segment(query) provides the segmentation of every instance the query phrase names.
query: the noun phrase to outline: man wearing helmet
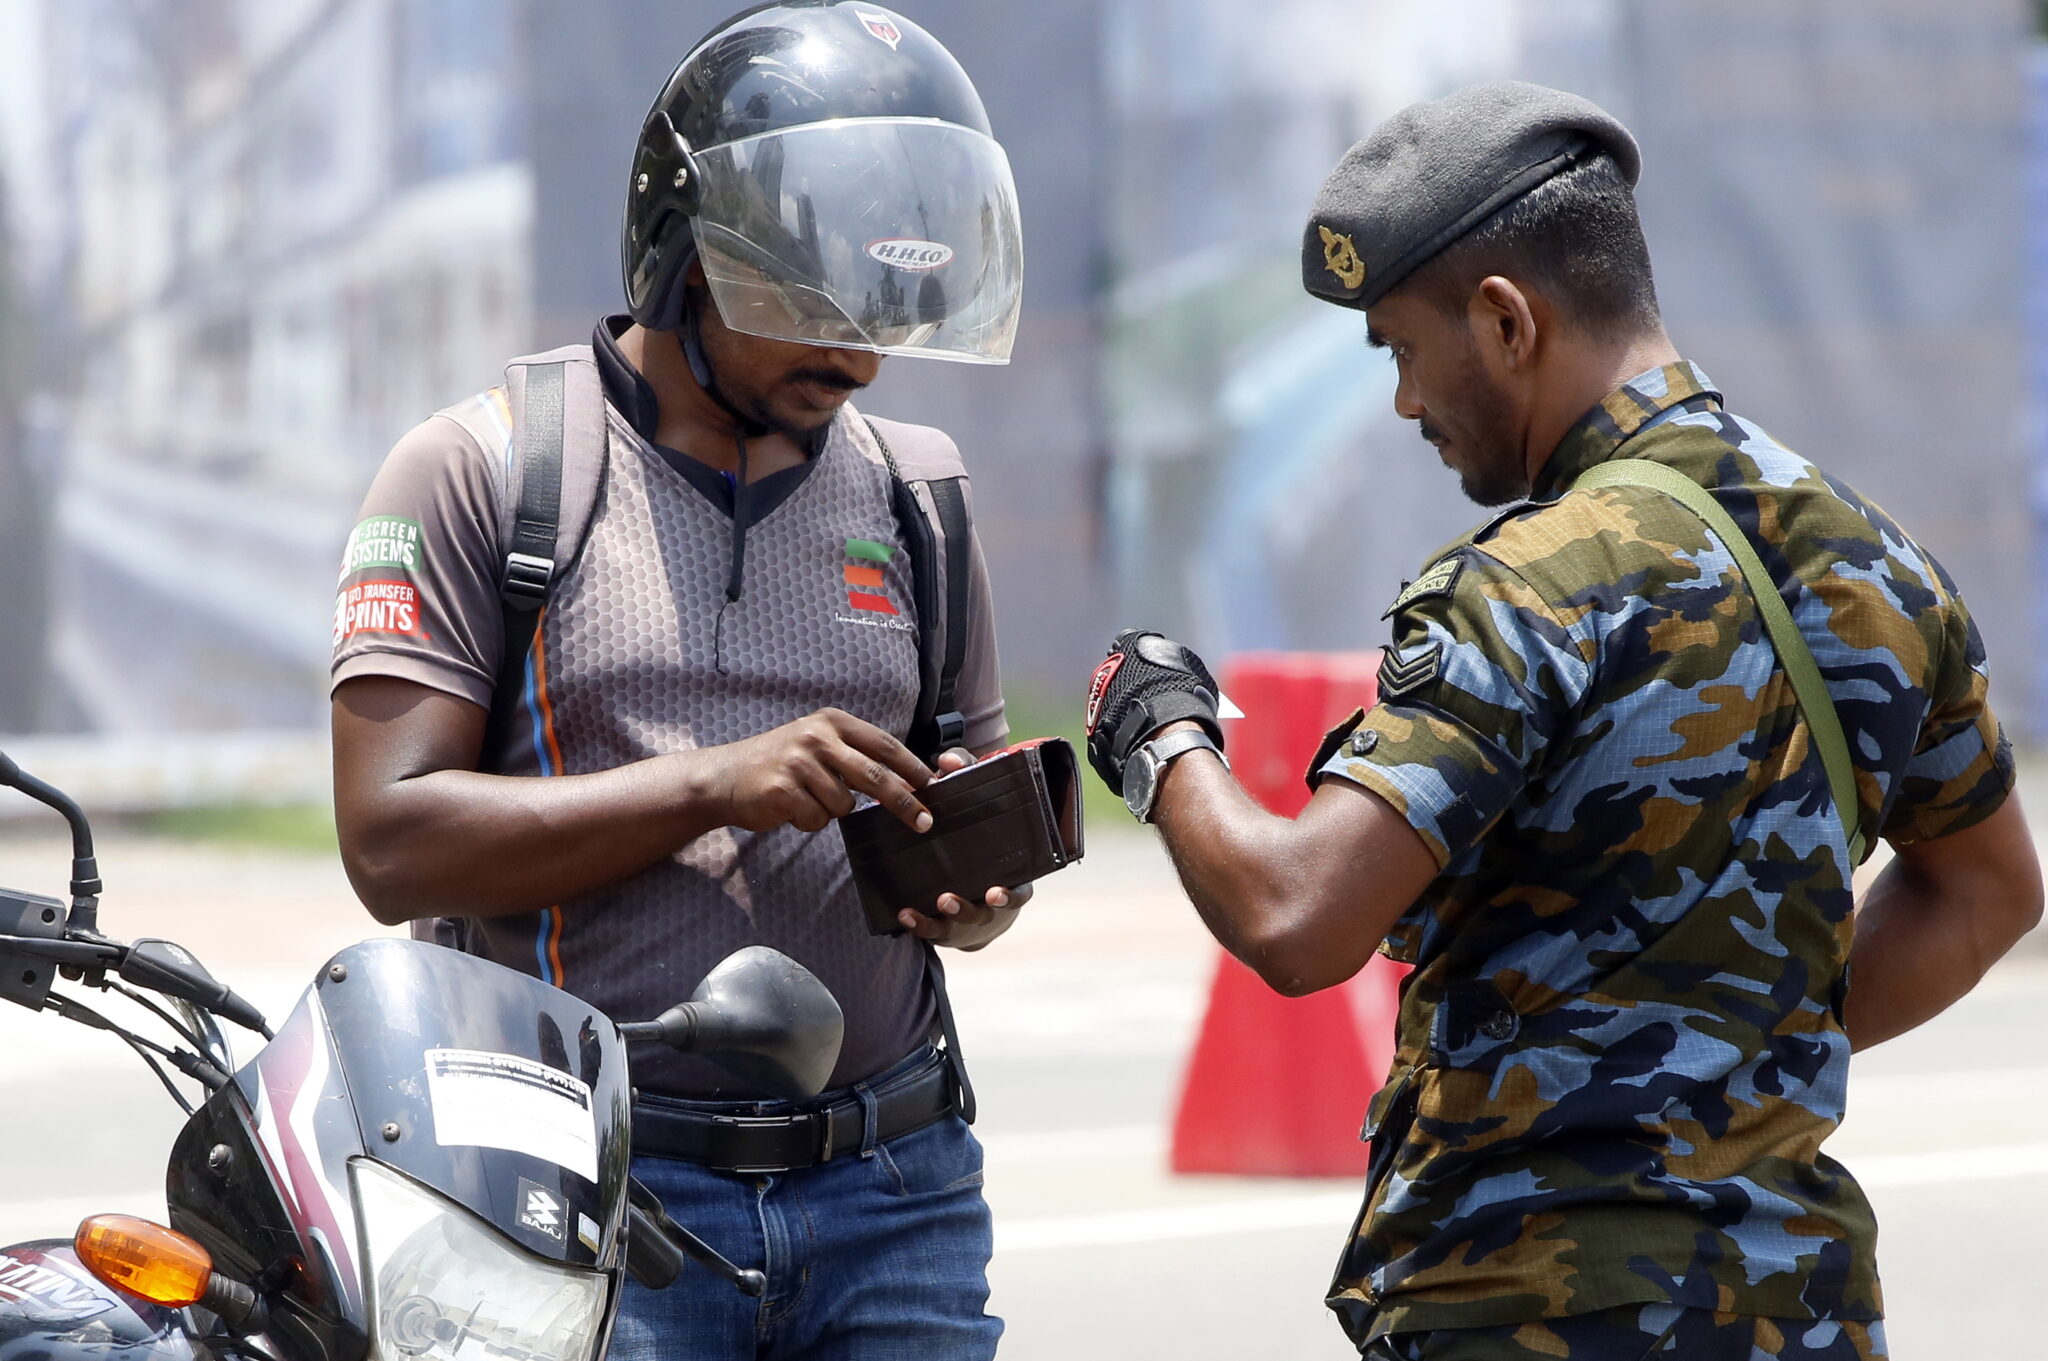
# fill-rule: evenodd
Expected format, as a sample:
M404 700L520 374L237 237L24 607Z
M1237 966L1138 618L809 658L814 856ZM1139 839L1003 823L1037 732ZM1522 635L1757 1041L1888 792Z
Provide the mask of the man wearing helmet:
M629 1285L610 1353L883 1358L991 1356L1001 1324L985 1313L990 1231L967 1087L932 944L978 949L1010 926L1027 889L904 912L898 936L869 934L832 821L872 797L920 832L931 825L918 789L1006 739L987 584L957 450L940 432L861 416L848 401L892 354L1006 363L1018 312L1022 253L1011 174L971 83L943 47L911 22L868 3L792 0L728 20L684 58L648 114L630 171L622 247L629 315L603 321L590 344L511 361L505 384L441 412L400 440L372 488L347 551L336 614L333 718L338 822L350 878L372 912L567 988L622 1020L656 1015L737 947L771 944L816 972L842 1003L847 1033L830 1090L812 1102L783 1103L705 1060L636 1047L633 1169L679 1220L768 1284L758 1301L697 1270L658 1295Z

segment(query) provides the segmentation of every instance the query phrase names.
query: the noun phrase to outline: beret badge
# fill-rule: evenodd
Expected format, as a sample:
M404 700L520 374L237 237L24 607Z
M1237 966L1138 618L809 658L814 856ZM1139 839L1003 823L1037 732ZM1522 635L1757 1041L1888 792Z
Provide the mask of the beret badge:
M1355 289L1363 283L1368 270L1357 251L1351 236L1335 233L1327 226L1318 226L1324 249L1325 267L1348 289Z

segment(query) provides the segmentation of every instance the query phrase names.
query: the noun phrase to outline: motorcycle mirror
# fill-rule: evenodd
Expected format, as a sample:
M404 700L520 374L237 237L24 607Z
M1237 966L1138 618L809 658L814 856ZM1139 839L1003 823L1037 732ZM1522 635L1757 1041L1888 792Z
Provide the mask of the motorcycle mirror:
M73 861L70 886L72 901L67 925L69 929L91 933L97 931L97 899L103 888L97 868L90 828L82 808L62 791L23 771L14 760L0 752L0 786L10 787L59 812L70 826L73 843Z
M628 1040L658 1040L683 1053L703 1054L752 1087L778 1099L802 1099L823 1091L839 1056L844 1030L843 1013L831 993L811 972L779 951L756 945L731 954L705 977L688 1002L669 1009L654 1021L621 1025L620 1034Z

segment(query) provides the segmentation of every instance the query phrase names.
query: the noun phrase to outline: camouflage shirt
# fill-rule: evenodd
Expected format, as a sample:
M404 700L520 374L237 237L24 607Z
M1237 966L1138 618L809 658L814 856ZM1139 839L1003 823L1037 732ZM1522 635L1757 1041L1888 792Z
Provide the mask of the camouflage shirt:
M1411 1329L1493 1326L1651 1301L1768 1317L1878 1318L1874 1215L1851 1175L1820 1149L1843 1115L1849 1048L1841 1018L1853 922L1847 839L1810 736L1742 576L1699 519L1663 493L1632 486L1571 492L1575 477L1615 455L1668 464L1710 489L1752 540L1818 660L1855 757L1862 830L1902 843L1942 836L1989 816L2012 786L2012 758L1987 703L1984 650L1954 585L1938 564L1879 509L1731 413L1696 367L1681 363L1641 375L1605 400L1559 445L1530 501L1440 553L1396 601L1379 705L1320 771L1362 784L1400 809L1434 852L1443 872L1389 934L1382 951L1416 966L1402 996L1395 1067L1368 1114L1374 1149L1366 1203L1329 1301L1357 1339Z

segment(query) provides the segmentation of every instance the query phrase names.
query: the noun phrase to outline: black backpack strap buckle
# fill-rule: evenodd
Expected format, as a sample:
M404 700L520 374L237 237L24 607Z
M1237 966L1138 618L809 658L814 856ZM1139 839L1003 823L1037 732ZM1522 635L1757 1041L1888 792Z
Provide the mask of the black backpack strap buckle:
M524 610L536 610L546 601L556 565L553 559L512 551L505 558L505 576L502 588L503 599L509 607Z

